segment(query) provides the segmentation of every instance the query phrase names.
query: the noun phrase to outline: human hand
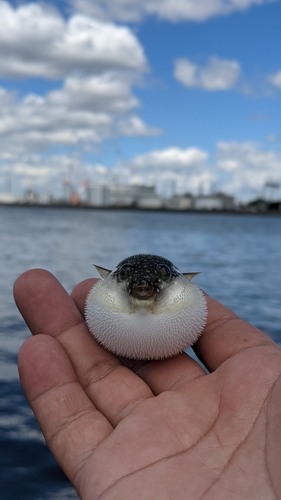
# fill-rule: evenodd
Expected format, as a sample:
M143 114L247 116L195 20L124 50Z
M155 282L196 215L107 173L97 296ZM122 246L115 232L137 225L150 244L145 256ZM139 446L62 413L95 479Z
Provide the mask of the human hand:
M83 500L148 500L189 499L224 500L239 499L268 500L281 498L281 468L280 464L281 436L281 349L263 333L242 320L215 300L208 297L208 318L206 327L196 346L196 353L211 372L208 376L197 363L184 353L170 359L136 364L137 374L123 365L117 358L97 344L89 333L82 316L86 295L95 280L87 280L76 287L70 297L54 277L45 270L33 270L25 273L15 283L14 292L17 305L34 336L24 343L19 354L19 371L23 387L42 430L49 448Z

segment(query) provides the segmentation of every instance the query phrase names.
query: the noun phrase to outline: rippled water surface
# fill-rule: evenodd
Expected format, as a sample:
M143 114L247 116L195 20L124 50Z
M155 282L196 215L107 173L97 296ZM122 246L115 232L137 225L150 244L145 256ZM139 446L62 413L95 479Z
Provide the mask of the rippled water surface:
M134 253L153 253L162 255L173 261L182 271L189 272L202 271L195 281L209 294L221 301L245 319L262 329L281 345L281 217L265 216L139 212L135 211L112 211L0 206L0 296L0 466L1 500L43 500L76 499L77 495L57 466L45 445L35 420L22 392L18 380L16 361L18 349L29 333L14 304L12 297L13 282L25 270L36 267L41 267L53 272L69 292L81 280L96 275L92 264L96 263L104 267L111 268L122 259Z

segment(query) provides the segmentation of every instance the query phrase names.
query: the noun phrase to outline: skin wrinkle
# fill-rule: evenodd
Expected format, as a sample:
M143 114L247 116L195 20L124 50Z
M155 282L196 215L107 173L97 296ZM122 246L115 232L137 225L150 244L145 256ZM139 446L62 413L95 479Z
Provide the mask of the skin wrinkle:
M93 363L93 365L87 369L87 371L83 373L83 378L89 378L84 383L80 382L83 388L89 396L91 386L96 385L101 382L114 372L116 369L120 368L120 364L114 359L112 360L103 360L97 363ZM122 418L129 414L132 409L136 406L143 400L148 398L142 398L141 400L132 402L128 405L124 407L118 416ZM78 328L82 323L87 329L85 322L82 320L76 324L65 330L56 335L57 340L65 335L65 336L69 336L72 328ZM98 368L104 366L104 367L108 366L109 368L103 373L94 378L92 372L96 372ZM115 427L112 421L109 422ZM97 406L96 406L99 411L101 409ZM93 378L91 380L91 374Z
M55 443L57 439L59 441L62 435L66 434L70 435L69 428L78 421L87 415L91 413L89 410L88 412L84 412L80 415L75 418L70 422L65 425L62 429L52 436L52 437L48 442L48 446L49 446L51 450L53 447L53 443ZM98 445L104 440L101 440L101 441L97 443L85 452L83 454L79 454L79 461L77 465L76 463L77 472L76 470L74 477L78 477L79 473L83 471L84 467L86 466L89 459L93 454Z
M80 456L80 461L81 465L77 466L77 469L74 475L72 482L74 485L76 480L78 485L77 490L78 493L82 491L82 487L81 485L83 482L83 477L79 478L83 473L84 467L86 467L88 462L90 458L95 452L96 448L108 437L106 436L98 442L88 450L84 454L83 459L81 454Z
M58 339L64 334L68 334L73 330L71 329L76 329L77 327L84 326L86 329L86 325L84 320L79 318L77 321L73 322L73 321L68 324L70 325L66 325L66 326L63 331L55 332L52 330L52 335L54 338ZM79 313L80 316L80 314L77 308L77 312ZM54 332L54 335L53 333Z
M108 493L113 488L122 480L134 475L143 470L157 464L170 459L176 456L184 455L186 453L191 451L193 447L197 446L213 429L220 415L218 415L212 425L205 434L202 435L197 442L196 442L189 448L177 453L172 454L166 457L162 458L126 475L120 478L107 488L102 493L96 500L102 500L104 495ZM236 455L242 447L248 438L256 422L260 415L262 408L261 408L247 435L243 440L236 448L229 458L219 475L214 481L212 485L203 493L199 500L203 500L206 498L206 494L210 492L220 479L225 472L229 467L233 461ZM220 470L222 466L220 466L215 468Z
M161 463L162 461L166 461L172 458L180 456L190 452L194 448L203 440L214 427L218 419L219 415L217 415L213 423L203 435L195 442L189 447L185 449L180 452L173 453L167 456L154 461L142 467L135 471L133 471L118 479L104 490L95 500L102 500L104 494L106 494L120 482L123 480L149 468L154 465Z
M79 384L76 379L73 379L73 381L69 382L62 383L61 385L47 389L31 399L29 399L31 405L38 402L39 401L40 403L40 399L44 399L47 396L52 394L65 387L69 386L73 384Z
M92 415L93 413L93 408L89 408L88 410L84 410L72 417L69 417L67 421L64 424L64 425L59 428L48 438L48 442L50 443L50 446L52 446L52 442L56 440L61 434L61 433L65 432L69 434L68 429L72 425L84 417L88 415Z
M117 480L104 491L96 500L103 500L103 495L108 493L113 488L121 481L126 478L132 476L145 469L169 459L175 456L179 456L187 452L189 452L207 437L208 433L210 433L214 428L219 418L220 409L212 425L193 445L186 449L181 452L176 453L160 459L147 465L144 467L130 473ZM200 500L206 499L206 494L208 494L218 482L222 476L227 470L231 465L236 455L243 446L248 439L263 409L263 407L268 397L266 396L256 417L254 421L251 425L246 435L231 454L225 465L221 471L219 475L214 481L212 485L204 492L200 498ZM261 346L248 346L237 352L240 352L247 349L252 348L263 347ZM220 393L220 399L222 392L223 388L222 386ZM219 402L219 409L221 408L221 404ZM219 466L218 469L219 469L223 466ZM266 342L265 345L269 345Z
M76 409L74 414L67 417L67 422L64 422L62 426L58 427L55 432L48 437L48 442L52 442L62 431L67 430L67 427L81 418L87 414L93 414L93 412L99 411L94 407L92 402L89 402L89 408L85 410L85 409L78 414ZM80 386L79 381L73 380L75 381L63 383L58 387L52 388L45 391L34 398L29 402L33 405L39 403L40 405L40 400L45 398L50 395L50 396L54 393L56 393L62 389L69 386L76 385ZM60 398L56 398L57 400Z
M181 390L185 390L189 385L194 384L195 381L200 379L206 375L207 374L200 374L196 376L195 376L191 379L188 373L185 377L182 377L182 379L173 383L167 390L169 392L175 391L176 392ZM183 383L186 378L187 382L183 389L179 389L181 388L178 386L182 386Z
M70 336L70 332L71 334L72 330L76 330L76 328L83 327L84 330L85 328L85 332L88 332L88 330L85 322L83 318L79 318L77 321L73 322L72 322L62 330L57 332L58 333L52 333L52 337L56 338L58 340L65 335L68 336Z
M112 358L113 359L103 359L99 362L95 362L83 372L83 378L90 379L82 384L80 380L82 386L86 391L91 385L97 383L105 378L117 369L120 368L120 365L116 359ZM71 330L81 326L85 327L85 331L88 335L88 330L85 321L82 319L75 324L57 334L54 338L58 339L65 336L70 337ZM100 367L105 367L105 370L102 369L100 374L95 378L92 376L94 378L91 378L91 372L97 372ZM93 338L92 341L96 342ZM106 368L108 365L108 369Z
M82 385L83 389L87 392L87 394L91 393L90 388L95 385L96 385L100 382L104 382L105 379L111 375L117 370L120 369L120 365L113 360L111 361L102 361L96 364L94 364L86 371L85 375L89 380ZM115 414L115 419L118 423L114 424L111 420L109 420L112 426L114 427L125 417L137 406L149 398L146 396L141 398L139 397L135 400L124 406L121 411ZM91 379L91 376L87 377L87 373L91 374L91 371L96 371L96 367L109 365L109 369L104 373L93 379ZM97 410L100 410L99 406L96 405ZM153 394L150 395L153 397Z
M167 427L171 430L173 435L176 439L179 444L180 445L184 444L181 438L181 430L178 431L176 426L170 418L170 421L167 421ZM185 452L186 451L190 450L192 448L186 448ZM169 391L170 394L173 391ZM162 394L164 394L163 392ZM175 392L176 394L176 391Z
M219 481L220 480L222 476L231 465L233 462L236 456L249 438L250 435L253 431L256 423L264 410L264 406L268 398L268 394L267 394L261 406L255 419L246 435L231 454L228 461L227 462L220 474L201 496L199 500L204 500L205 497L206 499L206 494L210 492Z
M66 432L71 437L71 432L69 432L69 428L74 425L80 420L83 419L89 415L93 415L93 413L99 411L94 408L92 402L88 409L85 409L79 413L75 409L75 413L67 418L67 421L64 421L63 425L57 427L55 432L54 432L48 436L48 445L50 449L54 449L56 441L64 440L63 436ZM74 380L73 382L67 382L57 387L49 389L40 394L31 400L32 404L40 403L40 399L57 392L63 388L70 386L74 384L79 386L79 382ZM101 440L84 453L84 457L80 453L79 460L79 465L75 474L75 478L79 476L79 474L87 463L88 459L92 455L96 448L103 440Z
M127 416L137 407L141 405L146 402L149 398L147 397L142 397L144 398L139 398L136 400L130 403L121 409L123 410L118 413L117 412L118 422L118 423L124 419ZM154 396L152 393L151 398L155 397Z
M206 335L210 336L214 331L219 330L223 327L229 323L232 325L236 322L239 324L239 332L241 329L241 320L246 325L247 323L243 321L236 315L230 311L230 315L226 314L226 315L214 320L213 321L208 323L208 324L205 328L203 333L204 337ZM269 337L268 340L263 344L266 345L274 345L274 343ZM198 345L200 342L200 338L199 338L194 347ZM262 345L260 341L258 339L257 344L257 345L261 345ZM251 347L256 345L255 343L250 344L252 345L246 347ZM245 340L247 340L247 337L245 337ZM236 350L235 352L240 352ZM242 349L244 348L243 346Z
M120 478L119 478L115 481L102 492L95 500L102 500L104 495L105 494L106 494L120 482L121 482L129 477L132 477L142 471L154 465L156 465L162 462L170 459L176 456L179 456L187 452L189 450L185 450L182 452L176 453L162 458L151 463L146 465L147 466L142 467L135 471L131 472Z
M103 361L93 363L83 374L83 378L85 378L85 382L81 384L86 393L92 385L95 385L107 378L110 375L117 369L121 366L114 360L101 360ZM100 373L96 374L101 367Z
M162 462L172 459L172 458L181 456L188 452L195 446L200 443L201 439L205 438L204 437L203 435L197 442L188 449L186 449L180 452L174 453L172 454L155 461L137 470L127 474L124 476L118 479L104 490L99 497L98 496L96 500L101 500L103 499L103 495L106 494L120 482L121 482L129 477L132 477L140 472L141 472L155 465L157 465L161 463Z
M149 364L153 362L153 360L139 360L126 358L119 356L117 356L120 361L122 365L130 369L130 370L141 378L142 378L142 376L138 374L141 373L142 368Z
M165 390L174 389L178 381L179 388L179 392L184 391L193 380L194 384L196 380L199 380L200 376L206 374L206 370L195 361L187 353L183 353L178 356L163 360L153 361L140 365L138 369L135 373L143 380L150 385L151 375L152 377L156 370L161 370L164 376L163 370L168 370L172 363L173 365L177 364L177 367L181 366L181 376L172 382L168 385L167 381L165 379ZM153 386L151 388L155 396L159 394L159 387L151 385ZM190 363L188 373L184 374L183 366L186 366L186 362ZM184 386L183 382L186 378L186 385ZM196 366L197 373L194 371Z
M156 362L153 360L149 360L148 362L144 362L143 364L136 366L134 372L137 376L143 380L145 379L145 370L147 365ZM141 361L140 362L141 364Z
M105 379L116 370L120 368L120 365L115 358L111 360L103 360L97 363L93 363L93 365L87 369L87 371L83 373L83 378L89 379L83 383L80 382L84 390L89 394L91 386L97 384ZM72 328L76 328L82 325L87 329L86 324L84 320L80 320L74 325L62 331L55 336L57 340L65 335L65 336L69 336L71 332ZM91 379L91 372L96 372L98 368L104 366L110 368L96 378ZM120 414L121 416L125 416L136 406L138 402L134 401L128 405L128 411L124 411L126 408L126 406Z
M268 448L266 445L267 439L265 442L264 456L265 458L265 466L271 486L273 491L275 495L275 499L278 500L280 499L280 496L279 496L275 486L274 481L270 473L270 469L268 465ZM275 387L280 379L281 377L281 376L279 376L271 387L266 399L266 413L268 413L268 409L271 398L274 391ZM269 432L268 421L266 418L266 435L268 439Z
M229 322L231 322L237 320L241 321L241 319L233 313L233 315L228 315L228 314L217 319L207 324L209 325L205 327L204 333L208 334L208 335L214 331L215 330L224 326Z
M48 438L48 445L51 450L55 448L57 444L62 440L67 442L68 439L71 435L71 427L74 426L77 422L82 420L89 415L92 416L93 414L93 408L89 408L88 410L84 410L79 413L81 414L76 414L75 417L71 418L60 428ZM104 437L104 438L98 441L83 453L79 453L79 460L75 467L74 476L73 476L75 481L77 477L78 486L81 484L81 480L79 477L83 472L85 466L87 466L88 461L95 451L98 446L105 440L107 436ZM63 436L67 435L66 438Z
M31 404L33 408L39 407L42 399L44 404L41 408L48 406L48 401L51 401L53 407L59 407L63 399L67 404L68 411L72 410L71 398L61 396L62 394L71 395L72 392L71 387L75 387L79 388L81 387L79 382L73 374L72 380L69 380L53 387L47 388L32 398L29 398ZM66 432L68 437L72 435L69 430L72 426L76 427L76 423L84 419L89 415L91 416L95 413L100 414L93 404L89 399L88 406L81 411L75 407L73 411L73 414L69 413L62 425L58 425L57 421L55 432L49 433L48 432L44 433L50 448L55 449L55 445L56 441L62 441L67 442L67 437L63 438ZM79 470L83 469L83 465L87 462L88 457L92 454L93 450L98 446L101 441L99 441L85 453L83 458L81 454L79 456Z
M228 361L234 358L238 355L242 353L248 351L246 350L257 349L267 347L274 345L272 341L270 339L270 341L262 343L259 341L254 342L250 345L248 345L244 346L237 350L233 350L233 353L228 354L228 358L227 361ZM209 370L210 374L215 372L217 369L212 370L208 367L206 368ZM196 354L200 360L199 355L196 351Z

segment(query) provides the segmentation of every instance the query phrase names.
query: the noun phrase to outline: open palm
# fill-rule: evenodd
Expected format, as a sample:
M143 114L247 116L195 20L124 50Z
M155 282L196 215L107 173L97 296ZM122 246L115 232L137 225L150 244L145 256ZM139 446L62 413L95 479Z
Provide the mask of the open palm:
M267 500L281 498L281 350L263 333L240 319L236 315L208 296L208 321L204 332L196 346L196 352L210 372L206 373L195 361L185 354L161 361L133 363L129 368L95 342L88 331L82 315L85 298L94 280L88 280L77 286L70 297L54 277L45 270L33 270L22 275L15 284L15 300L34 337L27 340L22 347L19 356L19 370L24 389L41 427L49 447L83 500L170 499L206 499L223 500L240 499Z

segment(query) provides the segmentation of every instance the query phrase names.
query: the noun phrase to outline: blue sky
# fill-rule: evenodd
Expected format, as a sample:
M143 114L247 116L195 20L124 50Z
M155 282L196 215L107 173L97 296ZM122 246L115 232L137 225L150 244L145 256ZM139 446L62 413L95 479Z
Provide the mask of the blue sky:
M281 112L280 107L281 85L281 1L261 0L71 0L60 2L9 2L0 0L0 187L2 194L11 184L13 194L18 195L31 186L40 193L51 192L58 196L63 193L63 181L71 171L73 185L78 189L86 178L91 182L117 182L154 184L161 193L168 184L178 193L224 191L245 202L260 195L266 182L281 183Z

